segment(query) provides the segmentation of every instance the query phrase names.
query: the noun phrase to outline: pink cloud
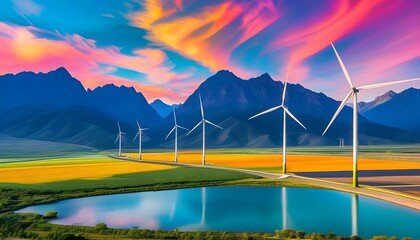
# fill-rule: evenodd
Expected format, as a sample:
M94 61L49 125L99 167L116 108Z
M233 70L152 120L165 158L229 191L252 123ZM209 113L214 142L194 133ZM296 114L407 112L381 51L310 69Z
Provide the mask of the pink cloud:
M58 40L53 40L35 36L34 32L41 32L44 30L31 27L12 26L4 23L0 23L0 43L2 47L0 50L0 58L8 60L0 62L0 74L11 73L15 73L23 71L47 72L62 66L66 67L70 72L74 76L81 81L85 88L95 88L104 84L113 83L117 85L123 85L134 86L137 90L142 92L147 98L152 99L164 95L172 99L182 99L178 94L166 86L160 86L174 79L186 77L172 71L175 65L169 59L163 50L149 48L137 49L130 55L121 54L119 48L113 47L109 47L101 48L97 47L94 40L84 38L79 35L57 35ZM146 74L147 79L151 84L132 81L118 76L112 75L117 68L123 68L139 72Z

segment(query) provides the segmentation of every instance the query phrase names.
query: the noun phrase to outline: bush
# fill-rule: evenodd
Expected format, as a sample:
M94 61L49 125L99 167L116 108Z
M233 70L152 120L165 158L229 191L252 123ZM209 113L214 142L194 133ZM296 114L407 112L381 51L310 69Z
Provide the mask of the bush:
M95 230L99 231L108 229L108 228L106 223L98 223L97 225L96 223Z
M304 231L299 230L297 231L296 232L296 237L299 239L304 239L305 233Z
M58 217L58 213L55 211L48 211L48 213L47 211L43 217L45 219L53 219Z

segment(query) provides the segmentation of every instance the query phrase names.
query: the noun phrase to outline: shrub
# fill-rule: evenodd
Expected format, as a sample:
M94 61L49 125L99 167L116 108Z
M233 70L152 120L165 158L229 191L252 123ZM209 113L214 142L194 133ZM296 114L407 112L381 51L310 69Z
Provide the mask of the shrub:
M387 237L385 236L375 236L371 239L374 240L387 240Z
M305 232L300 230L296 231L296 237L299 239L303 239L305 234Z
M48 213L47 211L43 217L45 219L53 219L58 217L58 213L55 211L48 211Z
M97 225L96 223L95 230L99 231L108 229L108 227L106 223L98 223Z

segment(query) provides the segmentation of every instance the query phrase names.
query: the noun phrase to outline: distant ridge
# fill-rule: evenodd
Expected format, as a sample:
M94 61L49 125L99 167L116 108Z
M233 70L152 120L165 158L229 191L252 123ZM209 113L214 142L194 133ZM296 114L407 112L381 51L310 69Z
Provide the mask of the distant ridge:
M373 108L377 107L377 106L386 102L390 100L395 96L398 94L393 91L391 91L393 90L389 91L380 96L376 97L373 101L369 102L358 102L359 112L363 114L363 113L368 111Z
M183 104L173 104L172 106L166 103L159 99L156 99L150 104L157 113L163 118L167 117L172 111L173 108L177 109L178 108Z
M392 98L390 98L386 101L381 104L376 105L363 113L365 117L374 122L393 127L397 127L405 129L412 130L420 131L420 89L413 88L409 88L397 94L393 94Z
M25 72L0 76L0 134L21 138L70 143L94 147L100 149L115 148L114 142L117 132L116 122L119 121L124 132L123 145L126 149L136 147L132 140L136 132L136 119L145 127L149 128L143 139L145 148L159 148L174 147L171 139L164 141L165 136L173 126L173 119L169 114L173 108L158 99L149 105L142 93L136 91L133 87L117 86L110 84L86 91L80 82L71 76L65 68L59 68L48 73L39 73ZM282 115L280 111L249 121L249 117L263 110L280 104L282 91L284 86L282 82L273 80L269 74L265 73L257 77L246 80L240 78L228 70L222 70L206 79L177 110L178 123L190 129L201 117L199 106L198 93L202 95L206 118L222 126L224 130L208 129L207 136L208 147L272 147L282 145ZM325 137L320 136L340 103L322 93L311 91L298 84L289 84L286 95L286 102L289 108L309 130L304 130L290 119L288 125L288 146L303 146L338 145L338 138L344 138L347 143L351 140L352 112L350 107L345 107ZM419 89L410 88L399 94L391 92L377 98L359 118L360 144L366 144L369 139L374 139L376 144L401 143L420 143L420 131L411 131L419 128ZM196 148L201 146L201 133L197 131L186 137L184 132L180 132L179 148Z
M205 80L183 104L178 110L178 122L189 128L193 127L195 122L199 121L201 116L199 108L198 92L202 97L206 118L222 126L225 130L209 129L207 136L208 147L246 147L277 146L281 144L281 137L282 116L281 111L271 113L258 119L248 121L249 117L265 109L281 104L281 94L284 86L282 82L274 81L269 74L265 73L260 76L246 80L241 79L228 70L222 70ZM286 96L286 102L291 110L309 130L304 130L291 120L288 129L289 133L287 141L292 145L333 145L338 144L337 138L345 138L348 143L351 139L352 113L351 107L346 107L332 126L331 132L324 137L320 136L340 103L322 93L316 93L298 84L289 84ZM360 126L363 130L360 136L361 145L367 143L369 138L375 138L378 142L387 143L403 141L419 141L417 136L413 136L400 129L385 126L371 122L362 116L359 116ZM165 147L171 145L171 142L160 143L165 136L165 132L169 131L174 122L171 118L166 118L152 134L156 136L154 145ZM198 131L186 137L181 135L179 144L190 147L199 147L201 135Z

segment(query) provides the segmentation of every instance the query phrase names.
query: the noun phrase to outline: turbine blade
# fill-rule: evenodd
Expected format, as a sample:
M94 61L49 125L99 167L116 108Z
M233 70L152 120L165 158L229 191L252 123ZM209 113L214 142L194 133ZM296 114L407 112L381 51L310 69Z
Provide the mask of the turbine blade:
M284 109L288 115L292 118L305 129L307 128L292 114L287 108L284 108Z
M121 131L121 130L119 122L117 122L118 127L119 131L120 133Z
M342 60L334 46L332 42L331 41L331 45L336 55L342 69L346 78L346 79L352 88L354 88L354 86L351 80L347 70Z
M173 108L174 122L176 126L177 124L176 114L175 111L175 107L173 107Z
M189 131L190 130L186 128L179 125L176 125L176 127Z
M354 92L353 93L353 88L347 95L344 99L335 113L333 117L324 131L322 135L324 135L327 131L333 122L340 112L344 107L348 100Z
M202 119L198 124L197 122L197 125L191 130L187 133L187 136L197 128L203 121Z
M224 129L223 128L207 120L205 120L205 122L210 124L220 129Z
M139 135L140 131L138 131L137 134L136 133L134 140L133 138L133 142L136 140Z
M136 118L136 123L137 123L139 130L141 128L139 123L137 119Z
M171 133L175 130L176 126L172 128L172 129L165 138L165 140L169 137Z
M114 144L116 144L119 138L119 134L114 142Z
M389 82L374 84L373 84L362 86L356 89L362 90L374 88L381 87L385 86L392 85L396 84L409 82L416 81L420 80L420 78L415 78L411 79L397 81Z
M286 93L287 82L288 80L289 69L290 65L287 70L286 78L283 91L282 98L282 105L284 104Z
M204 114L203 107L202 103L201 94L199 94L200 105L201 111L202 119L204 119Z
M275 107L274 107L264 111L253 116L248 119L249 120L250 120L261 115L274 111L282 107L282 105L280 105Z

